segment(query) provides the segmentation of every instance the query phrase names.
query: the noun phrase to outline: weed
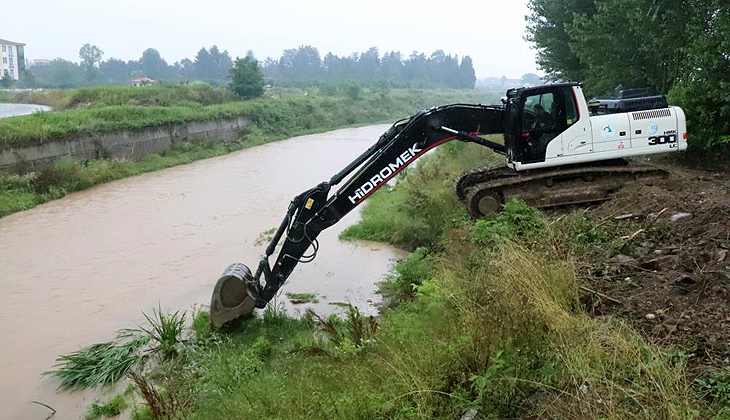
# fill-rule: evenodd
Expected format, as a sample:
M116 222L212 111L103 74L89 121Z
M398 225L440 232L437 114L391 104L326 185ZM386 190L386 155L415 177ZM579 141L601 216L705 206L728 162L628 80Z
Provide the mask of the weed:
M382 281L377 284L377 290L383 299L383 306L387 308L391 308L410 300L415 296L414 286L421 285L424 281L430 277L432 270L431 264L429 263L427 250L424 248L417 248L408 258L396 265L394 270Z
M710 373L702 377L695 379L695 385L701 395L702 395L712 403L720 407L730 407L730 368L721 369L711 371ZM730 408L729 410L727 414L730 414Z
M491 219L477 221L474 226L472 236L474 242L481 245L495 245L499 240L512 239L529 234L539 234L545 226L544 221L540 218L540 214L539 210L528 206L523 202L515 200L511 200L504 205L504 210L498 213Z
M180 410L184 409L185 404L178 399L174 394L162 392L157 389L144 377L134 372L130 372L128 376L136 386L138 392L142 397L149 410L152 414L152 418L156 420L172 420ZM141 413L136 415L141 418L145 413Z
M300 293L286 292L285 295L290 300L292 304L316 303L320 302L315 293Z
M44 372L44 375L51 375L57 377L61 381L58 388L62 390L88 388L115 383L125 375L132 367L141 363L143 358L138 351L149 342L150 338L146 336L138 336L123 344L115 344L111 342L101 343L92 345L70 354L59 356L55 370Z
M101 417L113 417L119 415L128 408L128 404L124 396L120 394L103 404L98 401L89 406L84 417L85 420L95 420Z
M139 329L148 335L152 343L152 352L161 354L163 359L168 359L178 354L178 347L183 341L182 335L185 325L185 312L176 311L170 314L164 314L159 306L158 309L153 309L153 313L151 317L144 313L143 314L149 325L146 327L139 327Z

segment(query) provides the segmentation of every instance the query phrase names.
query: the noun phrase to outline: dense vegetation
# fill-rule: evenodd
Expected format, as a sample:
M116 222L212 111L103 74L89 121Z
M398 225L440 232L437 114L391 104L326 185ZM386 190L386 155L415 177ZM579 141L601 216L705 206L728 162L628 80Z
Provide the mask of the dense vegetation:
M284 86L322 85L327 81L355 80L362 84L385 83L392 87L443 88L473 88L476 79L471 58L465 55L461 60L439 49L430 55L414 51L407 57L396 51L387 52L381 57L377 48L373 47L364 52L341 57L328 53L322 58L318 50L311 46L302 46L284 51L279 59L269 58L259 63L269 84ZM139 60L124 61L114 58L103 60L104 52L95 45L86 44L79 50L80 63L57 58L48 64L32 66L22 74L18 87L70 88L88 85L129 84L132 78L143 77L166 82L205 81L215 85L225 85L235 61L226 50L222 51L216 46L201 48L193 59L186 58L170 65L156 49L150 48L144 51ZM253 51L248 51L247 58L254 60Z
M0 120L0 146L42 141L74 134L107 132L122 129L131 129L177 122L243 115L248 117L249 123L238 141L230 142L177 143L168 153L150 155L139 161L101 160L79 162L62 158L48 171L22 175L0 174L0 217L101 183L222 154L274 140L351 125L394 121L427 107L451 102L492 102L476 91L368 91L355 84L355 95L350 91L322 92L316 89L309 91L274 89L262 98L240 102L230 102L230 92L203 84L183 86L150 86L142 88L112 87L85 88L74 91L48 91L23 93L25 99L37 103L49 103L70 109Z
M590 219L583 210L560 216L548 216L515 201L507 204L504 212L488 220L471 221L450 190L454 175L496 157L481 147L460 143L443 146L401 177L394 188L377 192L367 205L363 221L346 232L344 236L381 240L418 249L379 285L387 308L378 319L362 316L356 308L346 306L341 316L324 318L310 312L302 320L289 317L280 308L270 307L259 317L220 333L209 332L207 312L198 313L188 336L179 335L178 356L162 361L143 377L142 404L134 409L133 418L235 418L298 419L325 418L392 419L457 418L476 409L477 418L626 419L726 419L730 413L724 404L730 376L717 375L693 384L686 374L687 353L650 344L628 326L612 318L596 319L586 315L579 300L581 279L591 271L588 262L610 257L626 246L625 231L610 222Z
M730 7L725 0L660 1L644 0L532 0L528 3L532 13L528 18L528 39L536 44L538 55L538 63L551 79L584 81L589 94L606 94L617 86L630 87L653 87L658 93L669 94L670 99L687 112L690 135L690 152L709 152L715 156L725 154L730 140Z

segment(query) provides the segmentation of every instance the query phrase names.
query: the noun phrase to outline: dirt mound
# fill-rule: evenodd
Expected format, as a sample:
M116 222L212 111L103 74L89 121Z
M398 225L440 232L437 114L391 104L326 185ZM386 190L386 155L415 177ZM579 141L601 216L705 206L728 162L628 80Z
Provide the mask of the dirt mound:
M594 295L586 302L596 315L617 315L628 320L654 341L667 344L678 344L694 355L689 362L696 365L730 366L730 176L726 173L711 173L682 169L670 168L672 176L653 185L633 185L617 192L613 199L590 211L596 216L626 229L630 227L636 234L622 252L611 260L601 263L595 270L590 286L606 296Z

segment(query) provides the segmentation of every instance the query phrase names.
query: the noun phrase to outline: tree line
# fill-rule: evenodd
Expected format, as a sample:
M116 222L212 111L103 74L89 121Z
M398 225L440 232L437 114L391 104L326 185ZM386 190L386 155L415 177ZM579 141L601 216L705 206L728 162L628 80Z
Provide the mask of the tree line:
M530 0L527 39L535 43L538 64L551 80L584 81L588 94L607 94L617 87L653 87L658 93L667 94L672 102L682 106L687 113L692 146L696 150L719 147L725 148L730 142L730 4L725 0Z
M432 87L473 88L476 78L471 58L467 55L462 58L437 50L429 56L414 51L406 58L399 52L388 52L381 57L377 48L373 47L364 52L342 57L329 53L322 59L317 49L311 46L301 46L294 49L285 50L279 59L268 58L259 64L268 84L276 85L316 84L333 80L354 80L362 84L381 84L385 82L394 87ZM86 44L79 51L79 63L58 58L48 64L31 66L21 76L20 87L69 88L90 85L119 84L129 84L132 78L145 77L158 81L175 82L194 80L205 81L215 85L227 83L234 60L226 49L222 51L215 45L209 48L202 47L192 59L187 57L170 65L155 48L145 49L139 59L126 61L115 58L104 59L104 52L96 45ZM253 51L248 51L247 57L253 58Z
M326 80L344 80L349 79L368 84L378 81L386 81L395 87L430 87L473 88L476 80L472 59L468 55L460 59L455 55L446 54L443 50L437 50L427 57L425 53L414 51L406 58L401 52L391 51L381 55L375 46L362 53L354 53L348 56L338 56L329 52L322 58L317 48L310 46L301 46L297 48L285 50L278 60L268 58L261 64L264 76L281 83Z

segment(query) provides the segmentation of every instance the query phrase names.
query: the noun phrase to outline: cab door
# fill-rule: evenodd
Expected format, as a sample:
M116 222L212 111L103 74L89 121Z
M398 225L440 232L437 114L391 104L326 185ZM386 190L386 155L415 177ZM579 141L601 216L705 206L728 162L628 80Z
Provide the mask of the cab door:
M514 143L514 160L524 164L542 162L547 158L562 154L561 134L568 128L568 119L566 111L565 92L570 92L570 89L563 86L548 86L527 90L523 93L520 103L520 112L517 117L518 121L513 134Z
M564 96L566 112L566 122L567 128L561 137L562 151L562 155L547 156L552 157L575 155L593 152L593 136L591 132L591 126L588 109L585 101L579 102L578 97L583 98L582 90L580 86L573 86Z

